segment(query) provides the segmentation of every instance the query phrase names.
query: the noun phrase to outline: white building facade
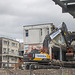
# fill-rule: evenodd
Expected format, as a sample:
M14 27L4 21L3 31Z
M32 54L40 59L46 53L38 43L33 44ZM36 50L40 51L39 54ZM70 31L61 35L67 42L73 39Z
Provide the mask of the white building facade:
M26 53L26 50L31 50L32 48L36 49L35 48L37 49L42 48L43 42L46 35L52 32L55 27L54 26L52 23L47 23L49 24L44 24L32 25L24 26L23 29L24 34L23 32L24 40L24 50Z

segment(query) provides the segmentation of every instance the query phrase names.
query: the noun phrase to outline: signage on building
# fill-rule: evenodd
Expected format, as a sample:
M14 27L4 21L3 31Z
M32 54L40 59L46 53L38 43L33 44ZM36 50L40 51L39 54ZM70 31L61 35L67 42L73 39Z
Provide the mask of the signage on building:
M29 50L27 49L29 48L27 44L25 47L24 45L24 50Z
M26 44L24 47L24 52L25 54L26 50L30 49L29 48L28 44L27 46Z
M47 58L47 55L45 54L35 54L35 58Z
M25 45L24 48L24 53L28 53L27 52L32 50L33 49L39 49L37 50L42 49L42 46L40 45Z

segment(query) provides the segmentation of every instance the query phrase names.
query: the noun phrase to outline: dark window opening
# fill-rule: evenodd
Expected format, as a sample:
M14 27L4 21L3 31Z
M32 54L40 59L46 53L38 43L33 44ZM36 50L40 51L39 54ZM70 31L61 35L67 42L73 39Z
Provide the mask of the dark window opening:
M19 55L22 56L23 56L24 52L25 51L19 51Z
M47 28L47 34L49 34L49 28Z
M25 30L26 34L26 37L28 37L28 30Z
M42 35L42 29L40 29L41 33L41 37Z

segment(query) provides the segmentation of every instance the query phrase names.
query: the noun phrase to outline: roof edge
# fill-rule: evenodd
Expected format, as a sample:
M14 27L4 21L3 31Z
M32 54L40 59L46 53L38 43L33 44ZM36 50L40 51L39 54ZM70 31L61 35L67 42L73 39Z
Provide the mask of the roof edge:
M44 25L51 24L53 27L53 23L46 23L42 24L38 24L28 25L22 26L24 27L35 26Z

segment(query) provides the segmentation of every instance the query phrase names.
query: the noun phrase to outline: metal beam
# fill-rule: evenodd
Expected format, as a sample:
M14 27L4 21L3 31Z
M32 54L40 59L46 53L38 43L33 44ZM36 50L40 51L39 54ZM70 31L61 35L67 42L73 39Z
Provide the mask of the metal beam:
M66 2L75 2L75 0L61 0L59 1Z
M64 4L64 3L58 0L53 0L53 1L64 9L67 10L67 6L65 5ZM70 11L67 11L72 15L75 19L75 13Z
M63 4L65 3L58 1L60 0L53 0L54 2L60 6L65 9L67 9L66 5Z

